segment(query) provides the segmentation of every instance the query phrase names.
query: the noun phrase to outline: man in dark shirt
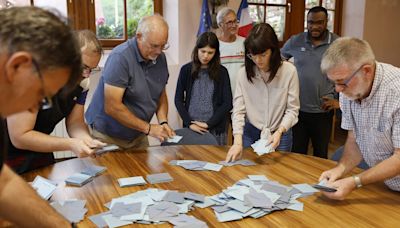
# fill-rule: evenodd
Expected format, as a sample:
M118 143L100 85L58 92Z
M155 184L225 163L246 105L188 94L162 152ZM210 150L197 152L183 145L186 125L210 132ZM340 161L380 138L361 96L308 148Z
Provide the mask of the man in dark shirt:
M34 169L53 164L54 160L53 152L66 150L71 151L78 157L94 156L94 148L105 146L105 144L91 137L87 126L84 121L84 107L89 85L88 82L91 70L97 66L100 60L102 51L101 44L97 39L95 34L89 30L82 30L75 33L78 39L82 54L83 72L80 85L75 86L74 90L66 95L61 92L57 93L52 99L52 107L48 107L37 112L26 111L7 117L7 124L10 143L6 163L16 172L20 174ZM64 119L67 132L70 137L63 137L51 136L50 134L58 123Z
M3 126L3 118L11 114L28 109L34 111L38 109L38 104L42 100L42 105L49 105L52 96L64 85L68 88L75 87L81 72L81 59L79 46L74 38L71 28L53 14L40 8L30 7L16 7L14 8L0 10L1 25L0 30L0 120ZM40 198L32 188L6 165L2 165L0 172L0 218L10 221L19 227L70 227L70 223L54 210L47 202ZM0 163L3 163L5 150L4 135L4 128L0 125L0 150Z

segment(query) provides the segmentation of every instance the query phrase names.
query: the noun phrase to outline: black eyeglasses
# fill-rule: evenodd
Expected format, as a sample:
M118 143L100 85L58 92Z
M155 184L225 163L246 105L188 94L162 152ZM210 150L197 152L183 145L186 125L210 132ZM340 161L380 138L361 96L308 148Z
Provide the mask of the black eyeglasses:
M347 79L342 82L344 83L336 83L335 81L335 85L338 86L348 87L348 85L351 81L357 74L362 68L365 65L361 65L358 69L357 67L357 71L356 69Z
M34 66L39 78L41 82L43 97L44 97L40 103L40 108L43 110L49 109L53 106L51 97L45 92L45 89L43 77L41 73L40 68L36 60L34 59L32 59L32 62Z

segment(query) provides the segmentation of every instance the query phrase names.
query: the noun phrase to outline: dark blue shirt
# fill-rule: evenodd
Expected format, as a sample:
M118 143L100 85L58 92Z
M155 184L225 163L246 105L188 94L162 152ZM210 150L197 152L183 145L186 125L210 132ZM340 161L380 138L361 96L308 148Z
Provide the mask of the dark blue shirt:
M125 126L112 117L106 114L104 108L104 83L125 89L122 102L135 116L145 121L149 122L157 110L160 97L167 83L169 77L166 59L164 54L159 55L156 61L146 61L141 55L138 48L136 39L133 38L120 45L113 49L107 60L100 80L87 111L85 115L88 123L95 129L100 132L109 136L130 141L138 137L143 133Z
M286 59L293 57L298 74L300 87L300 111L311 113L322 113L326 111L321 108L323 102L322 98L323 96L334 97L334 85L328 79L326 75L321 72L320 66L323 55L333 41L339 37L336 35L326 30L327 34L324 41L320 45L316 46L313 45L309 37L307 31L291 37L285 44L281 50L282 56Z

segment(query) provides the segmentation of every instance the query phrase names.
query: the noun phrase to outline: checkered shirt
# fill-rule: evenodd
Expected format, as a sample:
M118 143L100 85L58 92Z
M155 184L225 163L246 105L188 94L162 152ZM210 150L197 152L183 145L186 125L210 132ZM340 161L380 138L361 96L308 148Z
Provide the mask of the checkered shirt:
M347 99L343 94L340 94L340 105L343 113L342 118L342 128L348 130L353 130L358 145L365 161L371 167L388 158L394 154L394 150L400 148L400 69L388 64L376 62L376 69L375 76L371 92L368 97L362 100L361 103ZM393 178L385 180L385 184L391 189L396 191L400 191L400 175Z

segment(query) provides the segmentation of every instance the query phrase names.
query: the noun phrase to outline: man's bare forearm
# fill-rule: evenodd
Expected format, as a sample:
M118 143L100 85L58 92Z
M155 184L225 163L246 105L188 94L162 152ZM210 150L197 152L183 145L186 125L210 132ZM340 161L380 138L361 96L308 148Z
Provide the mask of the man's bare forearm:
M21 178L8 167L5 164L0 174L0 217L20 227L72 227L67 220L66 220L51 207L47 202L40 198L32 188Z

